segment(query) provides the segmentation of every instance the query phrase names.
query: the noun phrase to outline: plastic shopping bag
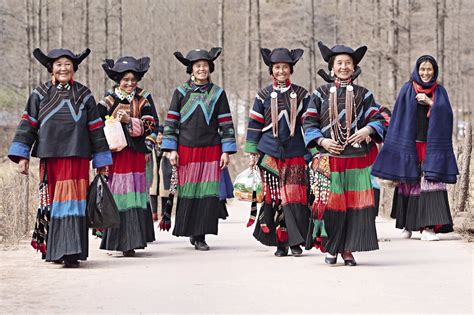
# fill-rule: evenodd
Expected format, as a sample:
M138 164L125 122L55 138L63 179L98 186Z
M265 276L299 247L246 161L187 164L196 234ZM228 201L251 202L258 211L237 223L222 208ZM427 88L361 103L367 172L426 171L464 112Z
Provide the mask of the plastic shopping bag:
M252 195L255 190L256 194L256 198L258 203L263 202L262 181L260 175L257 169L248 168L239 174L236 178L234 182L234 194L236 198L243 201L247 201L252 202Z
M127 146L127 143L123 129L120 121L110 116L106 116L104 131L109 147L112 152L119 152Z

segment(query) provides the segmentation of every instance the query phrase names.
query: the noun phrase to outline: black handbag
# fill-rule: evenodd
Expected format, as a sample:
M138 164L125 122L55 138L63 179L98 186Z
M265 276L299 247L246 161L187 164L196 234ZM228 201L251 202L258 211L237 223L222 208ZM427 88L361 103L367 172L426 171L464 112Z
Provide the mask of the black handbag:
M98 174L88 188L87 197L87 205L86 210L88 227L99 229L116 228L120 226L120 217L116 203L105 179L103 175Z

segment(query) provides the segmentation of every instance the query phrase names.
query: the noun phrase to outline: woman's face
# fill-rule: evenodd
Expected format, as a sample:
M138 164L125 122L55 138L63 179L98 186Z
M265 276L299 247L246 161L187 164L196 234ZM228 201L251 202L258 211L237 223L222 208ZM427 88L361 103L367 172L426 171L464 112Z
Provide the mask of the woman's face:
M277 81L284 82L290 78L291 74L291 69L289 64L287 63L276 63L272 65L272 70L273 76Z
M157 137L156 139L157 143L161 145L162 143L163 138L163 134L160 132L158 132Z
M73 77L74 71L74 67L73 62L69 59L65 57L61 57L55 60L54 60L52 68L52 73L56 80L63 84L65 84L69 82Z
M137 82L138 82L135 76L132 72L129 72L124 75L124 76L120 81L119 86L122 90L129 94L133 92L137 86Z
M352 75L354 71L354 64L351 56L350 56L346 54L341 54L336 56L334 60L333 69L335 76L341 80L348 80Z
M202 60L194 63L192 67L192 71L193 75L195 78L195 82L199 84L208 82L209 76L209 64L206 60Z
M433 66L429 61L425 61L420 64L418 71L420 77L423 82L427 83L431 81L434 75L434 70Z

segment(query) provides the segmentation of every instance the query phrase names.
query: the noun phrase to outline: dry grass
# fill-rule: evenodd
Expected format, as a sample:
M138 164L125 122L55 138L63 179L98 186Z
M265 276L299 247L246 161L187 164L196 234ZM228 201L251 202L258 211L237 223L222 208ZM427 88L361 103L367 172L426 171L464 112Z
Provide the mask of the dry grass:
M4 157L0 163L0 245L8 247L15 244L21 239L29 236L34 226L34 222L38 203L38 175L38 163L37 159L33 159L30 167L30 175L27 177L17 172L17 165L11 162Z

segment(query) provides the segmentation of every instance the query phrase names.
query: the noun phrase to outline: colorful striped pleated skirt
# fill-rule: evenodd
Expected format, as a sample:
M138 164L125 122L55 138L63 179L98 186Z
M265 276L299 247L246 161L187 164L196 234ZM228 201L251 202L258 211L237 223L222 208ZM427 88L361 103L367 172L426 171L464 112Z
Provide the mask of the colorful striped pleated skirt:
M331 182L329 200L324 215L324 219L328 237L324 244L327 251L332 254L341 253L344 251L369 251L378 249L378 245L375 220L374 195L371 182L370 173L370 167L373 162L376 151L372 150L367 155L359 157L330 157Z
M453 225L448 198L446 183L427 181L423 176L418 183L402 183L395 189L392 207L391 217L396 219L396 228L403 229L410 231L417 231L426 228L433 228L436 233L448 233L453 231ZM423 162L426 151L426 142L417 142L417 151L420 163Z
M63 260L65 255L74 255L74 259L86 260L88 256L88 230L85 216L86 210L86 200L87 190L89 183L89 160L85 158L75 157L68 157L64 158L50 158L42 159L40 165L40 178L43 178L44 170L46 166L49 196L52 203L48 234L46 243L47 247L45 259L49 261Z
M219 200L221 171L219 165L221 154L221 146L217 145L205 147L191 147L179 145L178 150L179 159L178 176L178 196L174 229L172 235L179 236L193 236L218 233L218 221L223 205Z
M121 222L118 228L105 229L100 248L106 250L125 251L145 248L147 244L147 216L151 214L147 207L146 175L145 172L145 154L129 148L123 150L112 154L113 163L109 168L109 187L119 210L120 218Z

